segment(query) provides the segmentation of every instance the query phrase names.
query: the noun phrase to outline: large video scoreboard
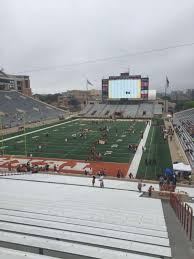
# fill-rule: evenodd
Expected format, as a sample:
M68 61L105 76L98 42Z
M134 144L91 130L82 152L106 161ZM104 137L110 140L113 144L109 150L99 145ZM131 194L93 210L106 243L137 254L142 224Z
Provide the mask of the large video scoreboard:
M127 73L122 73L120 76L116 77L109 77L109 79L103 79L102 82L102 99L105 100L111 101L112 100L146 100L148 99L149 83L149 79L148 77L144 78L138 75L139 76L131 76Z

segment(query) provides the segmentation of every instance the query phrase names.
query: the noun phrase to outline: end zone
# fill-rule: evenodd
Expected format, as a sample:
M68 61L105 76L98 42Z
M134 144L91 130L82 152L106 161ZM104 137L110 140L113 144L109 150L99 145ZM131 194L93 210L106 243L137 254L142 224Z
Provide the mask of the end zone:
M116 177L118 170L121 170L124 178L127 174L130 165L129 163L125 163L103 162L86 161L82 160L73 160L67 159L69 160L59 159L51 159L43 158L39 157L39 158L24 157L8 156L3 156L5 157L0 157L0 170L8 170L9 167L12 170L16 170L17 166L20 164L26 164L29 160L32 165L37 165L41 167L41 171L42 171L46 170L44 169L45 165L49 165L49 171L54 172L54 165L56 165L57 169L57 173L59 173L84 174L85 170L91 168L93 173L96 174L101 170L104 170L106 175Z

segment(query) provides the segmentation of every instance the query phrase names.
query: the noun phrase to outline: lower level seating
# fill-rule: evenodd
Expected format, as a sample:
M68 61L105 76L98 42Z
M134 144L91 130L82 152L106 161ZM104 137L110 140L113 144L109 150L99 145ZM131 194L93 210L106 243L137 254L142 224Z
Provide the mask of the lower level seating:
M89 104L80 112L79 116L98 118L103 118L118 117L116 116L123 118L151 118L155 115L161 115L162 113L162 106L158 104L148 103L143 103L139 104L124 105L102 104Z

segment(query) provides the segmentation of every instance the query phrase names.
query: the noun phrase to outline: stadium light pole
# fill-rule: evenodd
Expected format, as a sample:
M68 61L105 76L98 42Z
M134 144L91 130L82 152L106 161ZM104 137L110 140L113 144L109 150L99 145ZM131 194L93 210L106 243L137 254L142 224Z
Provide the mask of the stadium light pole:
M4 143L3 130L3 119L4 113L2 112L0 112L0 124L1 138L1 143L2 155L4 155L4 144L3 141Z
M24 110L18 109L16 110L23 115L23 125L24 139L24 151L26 158L27 156L27 146L26 131L26 112Z

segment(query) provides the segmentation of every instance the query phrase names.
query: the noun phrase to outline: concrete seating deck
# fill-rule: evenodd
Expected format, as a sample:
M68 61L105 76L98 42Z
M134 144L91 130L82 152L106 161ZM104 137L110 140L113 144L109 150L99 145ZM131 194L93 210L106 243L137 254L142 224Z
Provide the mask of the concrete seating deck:
M159 104L146 103L143 103L139 104L123 105L103 104L89 104L78 114L81 116L97 118L108 118L111 116L115 116L119 113L122 118L152 118L154 114L157 115L161 115L162 113L162 106Z
M6 127L13 127L18 126L24 123L23 120L23 116L22 112L24 113L25 111L25 122L28 123L36 122L42 120L57 118L58 116L62 116L64 115L64 111L55 107L34 99L30 97L26 96L23 95L16 91L0 91L0 112L2 112L6 115L3 118L3 126Z
M11 249L4 248L0 248L0 258L5 259L57 259L53 257L52 258L47 256L36 254L24 252Z
M49 178L49 175L19 175L7 177L0 177L0 244L5 247L28 252L38 253L39 249L46 255L57 257L70 254L93 258L131 258L135 259L152 258L171 258L171 252L166 225L160 200L147 199L139 197L139 193L123 190L91 188L85 186L69 185L60 185L56 183L60 178L63 183L65 176L51 176L53 182L48 183L41 181ZM41 182L29 180L35 178ZM79 180L80 177L70 177ZM25 176L29 181L24 181Z

